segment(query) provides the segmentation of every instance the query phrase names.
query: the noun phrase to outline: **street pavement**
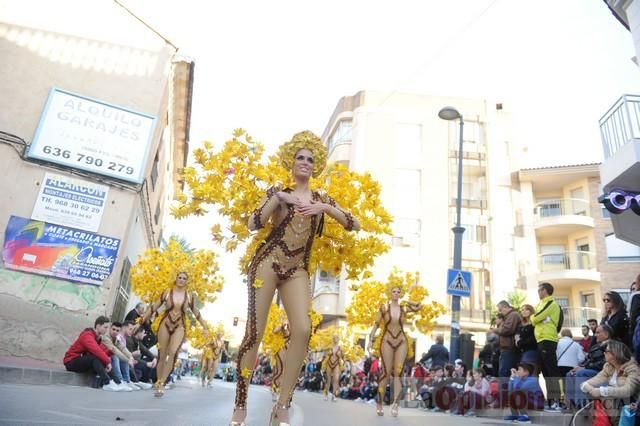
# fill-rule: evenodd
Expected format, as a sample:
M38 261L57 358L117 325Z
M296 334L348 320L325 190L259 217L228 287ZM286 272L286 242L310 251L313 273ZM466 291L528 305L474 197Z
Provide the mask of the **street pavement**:
M228 424L234 400L234 384L216 380L212 388L201 388L195 378L187 377L181 380L161 398L155 398L152 391L122 392L110 392L82 387L59 385L24 385L0 384L0 425L193 425L223 426ZM439 426L462 425L466 426L508 424L500 420L485 418L463 418L437 413L427 413L417 409L401 409L399 418L390 418L389 407L385 406L385 417L375 416L375 405L345 400L334 402L324 402L320 393L296 392L292 412L292 426L351 426L363 424L369 426L413 426L431 424ZM249 414L247 420L249 426L267 426L272 403L268 389L263 386L251 386L249 394Z

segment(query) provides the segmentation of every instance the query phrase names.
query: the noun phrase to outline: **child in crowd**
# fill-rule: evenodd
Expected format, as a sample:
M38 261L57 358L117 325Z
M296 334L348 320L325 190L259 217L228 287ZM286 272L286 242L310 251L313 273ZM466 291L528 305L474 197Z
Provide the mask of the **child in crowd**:
M527 413L527 409L542 409L544 406L544 395L537 378L532 375L535 369L534 365L523 362L518 364L517 369L511 369L511 376L509 384L509 401L511 414L504 417L504 420L524 424L530 424L531 420Z

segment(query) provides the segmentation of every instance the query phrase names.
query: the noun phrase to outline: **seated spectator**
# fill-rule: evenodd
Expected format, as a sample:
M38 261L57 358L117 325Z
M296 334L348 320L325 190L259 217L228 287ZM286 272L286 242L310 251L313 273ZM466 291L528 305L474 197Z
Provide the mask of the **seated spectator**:
M127 349L132 355L135 362L132 378L135 378L136 385L144 389L150 389L152 386L150 382L155 382L155 369L157 361L156 357L144 346L143 342L146 332L144 328L140 327L137 328L129 322L124 323L128 325L125 336ZM186 365L183 367L186 369Z
M107 391L120 391L120 387L111 381L107 373L112 370L111 358L109 350L100 343L100 337L108 332L110 324L110 319L104 316L100 316L95 320L93 329L89 328L83 330L67 351L64 356L63 362L67 371L82 373L87 372L99 375L99 382L98 386Z
M134 361L132 356L126 348L126 344L124 344L118 339L122 326L121 322L113 322L108 333L101 336L101 342L111 353L111 361L112 367L111 375L118 386L124 391L140 390L140 388L130 385L130 378L129 369L134 367Z
M631 402L635 402L639 395L640 387L640 370L637 363L632 357L631 351L624 343L610 339L604 350L606 361L601 371L594 377L585 382L581 386L581 390L589 395L593 398L614 400L615 403L606 405L613 407L620 407ZM619 410L608 410L610 414L612 424L618 424Z
M558 368L561 374L560 378L564 378L564 383L565 395L566 393L566 375L572 370L580 365L585 360L585 354L582 349L583 347L579 343L574 341L571 331L568 329L563 329L561 332L561 337L558 343L556 352L557 354Z
M470 417L476 416L476 411L485 407L487 403L490 392L490 387L489 383L485 377L484 370L479 368L475 368L468 374L463 393L458 396L456 407L454 414Z
M590 350L585 359L580 365L567 373L565 383L566 387L565 392L565 408L570 408L570 405L583 406L587 396L580 390L581 384L589 378L596 376L602 369L605 363L605 355L604 351L611 335L612 329L606 325L597 326L596 333L596 343L591 346Z
M509 393L510 415L505 416L504 420L509 421L514 421L518 423L531 423L531 419L528 415L528 410L534 409L541 410L544 408L544 395L537 378L532 376L535 369L533 365L522 362L518 364L517 369L512 369L509 385Z
M420 398L424 403L424 407L433 411L442 411L440 407L437 406L435 397L438 391L444 387L447 383L443 366L439 365L431 368L431 374L432 378L430 382L424 384L419 391Z

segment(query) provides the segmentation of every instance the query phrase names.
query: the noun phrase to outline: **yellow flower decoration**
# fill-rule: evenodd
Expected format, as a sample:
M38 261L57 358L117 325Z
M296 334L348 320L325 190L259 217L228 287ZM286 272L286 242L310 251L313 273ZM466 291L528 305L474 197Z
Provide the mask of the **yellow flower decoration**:
M254 280L253 287L257 289L262 287L262 286L264 283L265 282L261 279L257 278L255 279Z
M188 276L187 289L190 293L195 293L198 302L203 303L215 301L215 293L220 292L223 286L223 278L218 272L217 256L213 252L206 250L199 250L192 252L187 251L174 239L170 239L166 246L161 249L157 248L149 249L142 254L136 263L131 269L130 275L133 291L146 303L156 302L164 291L173 287L178 272L186 272Z
M381 306L389 302L389 293L392 288L399 288L406 289L404 297L399 303L408 309L405 318L405 332L417 329L420 333L427 334L434 328L436 318L445 313L445 307L437 301L427 302L428 292L426 288L418 283L418 274L407 273L403 274L395 268L390 274L385 284L378 281L368 281L352 287L356 292L353 297L351 303L346 309L347 321L350 326L357 326L370 329L374 324ZM411 306L420 303L420 308L414 311ZM379 345L380 339L375 340L374 349Z
M216 151L212 142L205 142L202 147L194 150L195 166L184 168L183 177L189 195L178 194L178 204L172 207L172 214L178 218L205 214L209 205L214 206L225 219L227 226L215 225L210 228L212 239L230 252L242 247L247 249L240 261L241 272L246 273L249 263L258 247L264 242L273 228L270 221L256 233L251 233L247 226L249 217L263 199L267 188L279 185L284 188L291 187L293 183L290 169L283 167L279 157L275 155L264 159L264 146L254 141L243 129L237 129L230 140ZM338 276L344 269L349 279L366 278L375 258L390 249L384 238L391 233L390 225L392 218L382 205L380 185L367 173L356 173L339 164L328 165L322 175L310 181L311 188L330 195L338 204L347 208L358 219L362 230L357 233L347 231L334 220L325 215L324 235L315 238L309 268L312 274L318 268ZM295 151L290 158L294 159Z
M241 376L246 379L250 378L252 373L252 370L248 368L244 367L246 368L242 368L241 372Z
M291 171L295 162L295 157L299 150L306 149L312 152L314 162L313 167L312 175L315 179L320 175L326 166L327 156L327 148L322 144L321 139L310 131L306 130L295 134L291 140L281 145L278 152L279 159L283 167L287 170Z

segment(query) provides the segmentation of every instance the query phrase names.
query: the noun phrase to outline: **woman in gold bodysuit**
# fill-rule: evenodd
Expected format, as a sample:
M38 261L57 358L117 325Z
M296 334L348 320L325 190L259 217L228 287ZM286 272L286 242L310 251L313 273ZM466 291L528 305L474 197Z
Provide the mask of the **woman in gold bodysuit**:
M359 223L350 213L340 208L331 197L309 189L310 176L318 177L326 164L327 152L319 138L307 130L295 135L292 140L281 146L278 155L284 167L292 172L295 183L292 188L271 187L249 218L249 229L256 230L263 227L270 219L274 228L256 252L249 265L247 285L248 289L248 314L245 335L238 352L239 377L237 383L235 404L231 425L244 425L247 394L258 347L262 339L271 302L277 288L289 321L290 339L281 380L281 390L278 400L271 413L271 425L289 425L288 409L298 374L306 353L311 330L309 314L311 308L310 285L308 268L314 236L321 230L323 214L327 214L348 230L359 230Z
M281 334L284 340L284 346L273 356L274 364L272 378L272 399L274 402L278 400L281 386L281 380L284 368L284 362L290 339L290 335L289 325L286 320L282 325L274 330L274 334Z
M401 376L409 348L408 340L403 327L407 312L418 311L422 304L410 302L402 306L399 301L404 292L404 288L396 286L388 289L390 301L380 307L376 320L370 335L368 350L370 351L374 341L377 328L383 329L380 336L380 357L381 363L378 384L378 399L376 405L376 413L380 416L384 415L383 406L384 395L389 378L393 376L393 393L391 415L395 417L398 415L398 401L402 390L401 381Z
M224 350L223 334L219 332L215 336L205 347L203 351L201 366L202 370L201 371L202 385L204 388L205 384L211 386L216 373L220 358L221 355Z
M195 304L195 294L186 291L188 276L185 272L181 272L177 275L174 287L162 293L159 299L152 303L150 307L142 317L141 324L143 324L164 305L165 309L161 316L157 335L158 341L157 381L155 389L155 396L160 397L164 395L164 383L172 369L179 349L184 342L186 326L185 322L186 310L190 309L196 319L200 322L206 334L208 330L207 326Z
M339 380L341 368L341 364L344 360L344 355L339 344L339 336L335 335L333 337L333 345L327 351L325 363L325 373L326 379L324 391L324 400L328 401L328 392L331 384L333 383L333 391L331 395L331 400L335 403L339 390Z

